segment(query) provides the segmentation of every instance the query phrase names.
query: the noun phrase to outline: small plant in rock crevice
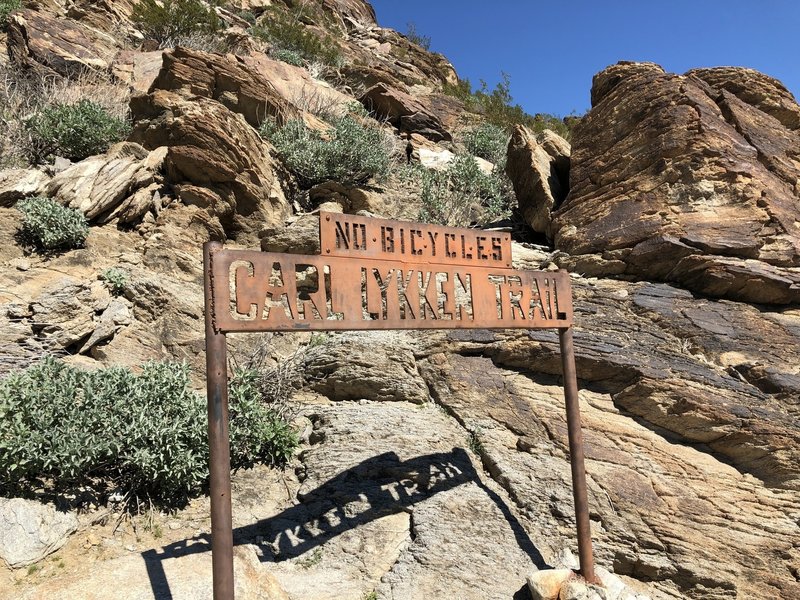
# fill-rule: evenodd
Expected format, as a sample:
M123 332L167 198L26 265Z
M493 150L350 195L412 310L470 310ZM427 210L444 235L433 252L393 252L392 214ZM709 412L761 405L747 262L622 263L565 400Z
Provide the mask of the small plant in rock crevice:
M429 52L431 44L431 40L430 36L426 36L419 33L414 22L407 23L406 38L411 42L419 46Z
M118 296L123 294L127 286L129 277L127 271L118 267L112 267L102 272L100 278L108 288L112 295Z
M30 246L43 253L73 249L82 247L88 234L89 228L85 217L80 211L63 206L51 199L42 197L37 197L20 201L16 207L24 214L18 236L23 245Z

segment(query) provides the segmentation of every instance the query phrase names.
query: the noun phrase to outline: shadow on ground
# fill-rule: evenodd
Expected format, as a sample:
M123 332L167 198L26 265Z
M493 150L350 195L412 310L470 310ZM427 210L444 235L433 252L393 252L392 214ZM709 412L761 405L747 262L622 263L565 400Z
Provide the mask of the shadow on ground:
M258 542L261 562L280 562L303 554L325 543L339 534L387 515L397 513L437 494L471 482L485 492L503 514L513 532L519 548L526 553L537 568L548 568L541 554L501 497L482 483L466 451L456 447L451 452L430 454L403 461L393 451L378 455L342 472L311 491L299 495L300 504L289 508L271 518L233 530L234 545ZM209 536L199 536L171 544L158 551L154 549L142 552L154 595L158 600L173 600L161 560L212 550Z

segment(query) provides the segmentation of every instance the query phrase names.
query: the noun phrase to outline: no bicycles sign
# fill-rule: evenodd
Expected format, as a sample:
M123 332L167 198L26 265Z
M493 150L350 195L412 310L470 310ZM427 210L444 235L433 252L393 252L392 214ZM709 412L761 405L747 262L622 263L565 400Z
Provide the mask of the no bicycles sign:
M301 255L224 249L218 241L204 244L208 399L211 488L212 554L215 600L233 599L233 568L228 419L226 333L242 332L325 330L558 328L562 357L581 571L586 580L595 580L592 554L572 337L573 311L569 273L512 270L511 241L508 233L445 227L324 212L320 214L320 255Z

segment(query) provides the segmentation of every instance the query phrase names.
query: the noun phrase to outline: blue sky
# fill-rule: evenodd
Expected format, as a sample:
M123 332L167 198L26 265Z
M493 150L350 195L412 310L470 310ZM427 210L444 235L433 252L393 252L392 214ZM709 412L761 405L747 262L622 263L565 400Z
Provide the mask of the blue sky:
M667 71L681 73L695 67L730 65L752 67L782 81L796 97L800 97L800 0L571 0L567 2L530 0L372 0L380 25L406 33L408 22L413 22L419 34L431 37L431 50L447 55L461 77L470 79L474 89L482 78L493 88L503 70L510 75L513 100L530 113L544 112L562 115L588 111L592 75L619 60L652 61L662 65Z

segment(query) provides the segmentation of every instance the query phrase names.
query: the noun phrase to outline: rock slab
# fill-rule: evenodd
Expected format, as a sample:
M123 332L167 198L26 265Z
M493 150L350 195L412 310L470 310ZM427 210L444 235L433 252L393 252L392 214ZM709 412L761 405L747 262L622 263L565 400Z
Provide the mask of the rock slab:
M57 511L54 506L20 498L0 498L0 557L12 568L19 568L34 564L61 547L66 541L69 535L78 529L78 520L74 514Z

